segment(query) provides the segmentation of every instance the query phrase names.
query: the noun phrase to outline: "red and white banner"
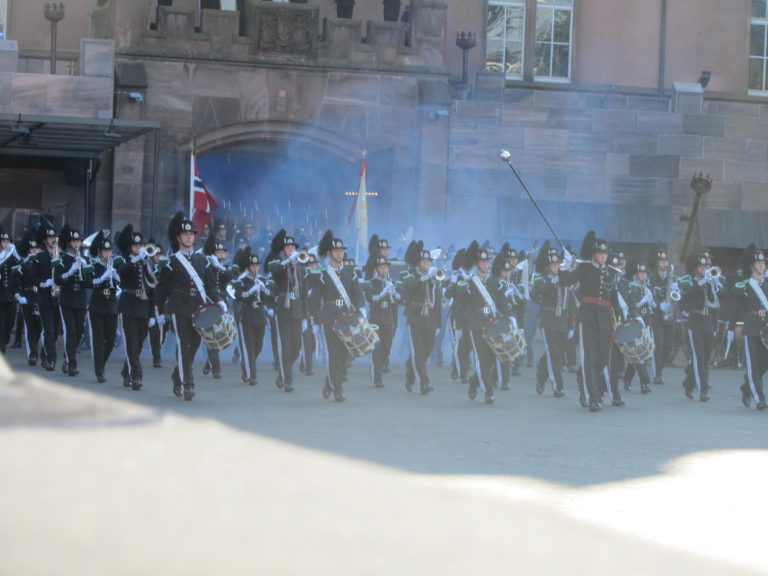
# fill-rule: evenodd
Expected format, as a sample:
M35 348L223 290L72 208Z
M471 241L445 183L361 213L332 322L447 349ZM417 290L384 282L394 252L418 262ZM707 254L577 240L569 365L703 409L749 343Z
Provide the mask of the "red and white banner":
M204 226L209 222L212 217L212 212L217 209L217 205L213 197L208 190L199 175L195 157L192 153L191 158L190 189L190 211L195 229L202 231Z

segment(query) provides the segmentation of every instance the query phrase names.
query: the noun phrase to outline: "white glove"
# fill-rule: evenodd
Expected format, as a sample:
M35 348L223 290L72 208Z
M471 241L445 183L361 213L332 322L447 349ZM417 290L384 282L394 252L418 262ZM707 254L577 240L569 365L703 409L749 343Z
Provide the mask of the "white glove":
M672 291L679 292L679 287L677 282L673 282L670 284L670 288Z
M244 294L246 297L251 296L259 291L259 287L257 283L248 290Z
M662 312L667 312L667 311L669 308L669 303L667 302L662 302L659 304L659 308L660 308Z
M567 340L572 340L574 336L574 330L572 329L571 328L568 332L567 336Z
M20 305L26 305L27 303L27 299L19 294L20 293L16 293L15 296L15 298Z
M439 329L436 329L435 336L438 337L439 337L441 333L441 329L437 328Z
M140 257L138 258L143 260L143 259L147 258L148 255L147 254L146 249L143 245L140 249L138 255Z
M150 317L148 323L148 327L150 328L154 327L156 323L156 319L154 317Z
M229 312L228 311L226 303L224 300L222 300L217 303L219 307L225 314Z
M317 337L319 337L320 331L320 325L315 324L315 325L312 326L312 333Z
M269 307L266 311L267 314L271 319L274 315L274 310L270 308Z
M49 288L53 286L53 279L49 279L39 285L43 288Z
M729 344L734 340L734 331L732 330L728 330L727 333L726 339Z
M460 274L456 271L455 271L451 274L450 281L453 285L454 284L458 281L459 275Z
M257 279L255 285L256 289L263 292L268 295L269 291L268 291L264 282L259 279Z
M119 280L119 275L116 269L112 268L111 267L111 272L112 276L115 280Z
M161 314L156 317L156 321L158 325L159 326L163 326L165 323L165 316L162 314Z
M564 253L562 265L563 268L570 268L573 263L574 256L567 250L564 250Z
M302 333L306 332L308 326L308 322L306 319L302 319L301 326L301 331Z
M559 282L559 276L555 276L551 279L551 283L554 284L558 284Z
M361 317L365 318L366 316L366 311L364 307L358 308L358 310Z
M643 327L645 327L645 324L642 318L642 317L639 316L635 318L635 322L636 321Z
M81 268L80 261L76 259L74 263L70 266L69 270L65 273L61 275L63 276L61 277L68 278L72 276L77 273L77 271Z
M504 296L505 298L509 298L517 295L517 291L512 286L505 291Z
M289 260L291 263L295 263L298 259L298 252L296 251L294 251L289 258Z

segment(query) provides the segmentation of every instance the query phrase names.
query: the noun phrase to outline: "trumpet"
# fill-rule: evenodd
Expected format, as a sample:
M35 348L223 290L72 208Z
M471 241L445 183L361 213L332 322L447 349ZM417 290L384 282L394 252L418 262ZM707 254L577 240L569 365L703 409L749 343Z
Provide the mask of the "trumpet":
M443 269L439 268L438 268L435 273L435 278L438 282L442 282L446 277L446 273Z
M144 246L144 250L147 257L150 258L154 257L159 251L159 247L153 243L149 243Z
M309 261L309 253L306 251L299 251L297 255L297 260L300 264L304 265L305 264Z
M713 266L705 270L705 276L707 276L711 279L717 279L722 274L721 269L717 266Z
M680 301L681 297L681 295L679 291L673 290L669 292L669 299L672 301L676 302Z

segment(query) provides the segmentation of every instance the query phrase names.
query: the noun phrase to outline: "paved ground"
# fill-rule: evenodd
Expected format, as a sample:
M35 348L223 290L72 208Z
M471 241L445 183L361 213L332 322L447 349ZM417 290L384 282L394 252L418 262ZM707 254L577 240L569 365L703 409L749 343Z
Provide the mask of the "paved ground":
M216 420L253 438L274 439L302 447L382 465L417 475L431 486L448 486L464 494L483 495L498 503L541 504L570 518L611 529L609 533L628 535L638 543L652 541L689 553L768 572L761 526L766 513L765 480L768 476L768 413L743 408L738 391L741 375L733 370L714 371L710 403L688 400L682 393L680 368L669 368L664 386L655 386L650 395L626 394L627 406L589 414L578 405L574 376L568 375L565 398L555 399L548 390L542 397L535 393L532 369L515 380L512 391L497 391L494 406L467 399L466 387L450 379L446 367L431 367L434 390L428 397L404 391L402 366L394 365L382 390L369 385L367 363L356 361L346 386L347 402L339 404L321 398L322 367L318 366L313 377L297 376L296 391L289 395L275 388L272 366L260 365L260 384L252 388L239 381L239 369L225 361L223 378L217 381L198 374L197 397L188 403L171 395L169 358L162 369L147 368L142 392L134 392L121 387L118 361L111 362L107 384L96 384L87 355L83 353L79 378L27 368L18 350L9 350L9 364L20 371L47 377L64 386L54 402L49 395L58 388L44 387L39 399L29 392L15 404L13 393L0 394L0 419L13 429L43 426L49 436L105 425L121 429L161 426L179 415ZM99 394L86 404L66 393L73 388ZM131 401L149 409L110 402L107 397Z

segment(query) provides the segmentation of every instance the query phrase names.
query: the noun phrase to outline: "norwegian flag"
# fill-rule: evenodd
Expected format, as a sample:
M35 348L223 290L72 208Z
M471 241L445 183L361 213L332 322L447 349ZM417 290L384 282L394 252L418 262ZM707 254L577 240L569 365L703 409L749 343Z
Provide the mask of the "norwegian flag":
M191 171L190 180L191 190L190 194L192 219L195 229L202 231L204 226L209 222L212 217L212 212L217 209L217 205L213 197L208 190L199 175L195 157L193 153L191 156Z

